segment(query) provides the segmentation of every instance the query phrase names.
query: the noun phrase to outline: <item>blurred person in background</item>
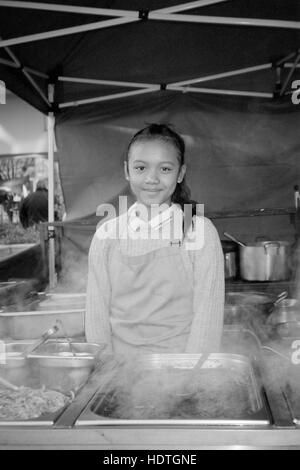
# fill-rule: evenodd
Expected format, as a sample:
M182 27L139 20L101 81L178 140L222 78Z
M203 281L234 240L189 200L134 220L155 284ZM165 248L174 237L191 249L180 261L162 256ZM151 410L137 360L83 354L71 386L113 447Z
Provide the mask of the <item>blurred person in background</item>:
M48 221L48 196L47 181L45 179L37 181L36 191L26 197L21 203L19 217L20 215L20 221L22 225L25 229L36 224L40 222L44 222Z

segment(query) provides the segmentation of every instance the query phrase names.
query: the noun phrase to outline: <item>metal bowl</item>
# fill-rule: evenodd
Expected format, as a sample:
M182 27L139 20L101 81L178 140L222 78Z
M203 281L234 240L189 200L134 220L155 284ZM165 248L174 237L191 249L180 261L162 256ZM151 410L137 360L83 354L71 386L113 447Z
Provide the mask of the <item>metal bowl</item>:
M28 359L32 368L33 372L39 379L40 384L44 385L48 388L56 390L64 393L72 391L77 391L88 379L91 373L94 369L99 359L100 352L104 350L104 345L100 345L92 343L84 343L74 342L70 343L65 341L49 340L31 354L28 355Z
M244 292L227 292L225 296L225 305L224 310L226 323L238 323L254 315L259 315L265 317L271 314L274 308L276 297L268 294L254 291Z
M32 377L30 365L26 359L24 355L25 350L32 344L31 342L25 343L6 343L4 349L3 360L0 364L0 376L5 379L17 386L28 385L31 377Z

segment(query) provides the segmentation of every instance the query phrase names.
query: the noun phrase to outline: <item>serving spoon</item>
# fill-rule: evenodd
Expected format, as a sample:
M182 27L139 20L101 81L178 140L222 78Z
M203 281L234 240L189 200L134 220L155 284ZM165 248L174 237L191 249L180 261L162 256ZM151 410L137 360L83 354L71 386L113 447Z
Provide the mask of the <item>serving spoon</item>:
M0 384L4 385L7 388L15 391L20 389L21 388L17 386L8 381L0 376Z
M189 372L189 378L188 382L189 382L188 388L190 388L190 386L193 382L193 380L195 376L195 372L201 369L203 365L206 361L210 355L211 354L206 352L201 354L201 356L198 360L194 366ZM184 391L178 391L174 394L179 397L186 398L193 396L196 392L196 390L190 390Z
M224 236L225 236L241 246L244 247L247 245L245 244L239 240L237 239L233 236L227 232L223 232Z
M59 330L59 327L56 323L54 326L50 328L37 340L32 344L24 351L22 355L26 358L26 357L42 344L48 339L55 333Z

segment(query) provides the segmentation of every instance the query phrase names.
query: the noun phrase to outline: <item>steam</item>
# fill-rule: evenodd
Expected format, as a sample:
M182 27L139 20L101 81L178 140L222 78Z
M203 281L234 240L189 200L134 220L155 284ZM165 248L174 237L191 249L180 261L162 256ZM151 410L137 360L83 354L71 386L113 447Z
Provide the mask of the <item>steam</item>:
M174 361L160 363L161 355L149 356L142 357L131 357L112 367L108 364L101 372L101 376L103 395L93 407L92 411L101 416L120 420L149 419L159 420L166 419L224 419L228 418L237 419L247 418L251 413L257 411L257 405L255 401L251 382L247 367L222 364L213 367L211 362L209 367L204 364L199 369L195 364L195 358L190 363Z
M85 253L68 248L64 254L63 254L61 270L58 275L58 283L55 292L68 293L82 293L86 292L87 279L88 275L88 258L86 253Z

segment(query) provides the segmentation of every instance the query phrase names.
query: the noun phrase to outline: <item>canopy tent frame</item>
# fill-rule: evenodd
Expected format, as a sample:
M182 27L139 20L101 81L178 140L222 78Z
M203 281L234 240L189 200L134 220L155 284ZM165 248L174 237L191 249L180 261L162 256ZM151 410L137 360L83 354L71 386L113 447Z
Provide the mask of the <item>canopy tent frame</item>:
M291 67L287 77L286 76L285 82L284 82L280 91L280 96L282 96L285 92L288 85L292 76L293 76L295 70L300 60L300 50L297 56L296 55L295 61L292 67Z
M49 112L47 119L48 148L48 220L49 224L54 223L54 159L55 139L54 135L55 123L55 117L53 112ZM57 283L57 277L55 269L55 227L52 225L48 225L48 254L49 276L49 285L50 289L54 289ZM54 85L49 83L48 90L48 98L51 103L54 101Z
M178 5L175 11L172 8L149 11L119 10L98 8L92 13L90 7L88 11L84 11L84 7L70 7L67 5L59 5L43 3L8 1L1 0L0 7L22 8L37 9L48 11L63 11L71 13L81 13L113 17L118 17L113 19L76 26L40 33L23 36L0 41L0 48L42 40L56 37L96 30L134 22L147 20L184 22L191 23L217 24L221 25L244 26L262 27L296 29L300 29L300 22L296 21L280 20L257 18L226 17L218 16L178 14L178 11L185 11L189 9L207 5L207 2L201 2L201 0L187 4ZM217 3L217 1L212 0L209 4Z
M136 22L148 21L183 22L187 23L253 27L280 28L300 30L300 22L263 18L252 18L181 14L189 10L224 2L229 0L199 0L154 10L121 10L49 3L20 1L0 1L0 7L8 7L16 9L27 9L106 17L110 18L95 22L7 39L0 38L0 48L6 50L12 61L0 57L0 63L8 67L19 69L31 85L47 105L48 109L47 128L48 132L49 196L49 226L48 230L49 248L49 275L50 289L56 285L54 233L54 204L54 138L55 116L56 110L69 107L112 100L165 90L193 93L216 94L265 98L271 99L277 96L275 87L274 93L267 93L252 91L197 87L193 85L229 77L270 69L274 69L276 75L281 68L291 68L283 85L281 83L281 73L277 78L280 82L280 89L279 96L287 95L286 89L294 71L300 67L300 50L291 53L278 61L236 69L225 72L172 83L156 84L101 80L87 77L78 77L58 76L54 78L45 73L21 64L9 47L54 38L123 25ZM135 90L61 103L54 101L55 87L58 81L63 82L79 83L117 87L135 88ZM45 79L48 85L48 94L44 93L32 75ZM294 63L288 62L294 58Z
M8 7L42 10L61 12L73 13L104 16L105 12L109 16L124 16L128 15L128 10L107 9L91 7L85 7L72 5L54 4L39 2L16 1L12 0L10 1L0 0L2 5ZM175 13L180 11L184 11L214 4L229 1L227 0L196 0L194 1L160 9L158 11L165 13ZM115 14L111 15L112 10Z

